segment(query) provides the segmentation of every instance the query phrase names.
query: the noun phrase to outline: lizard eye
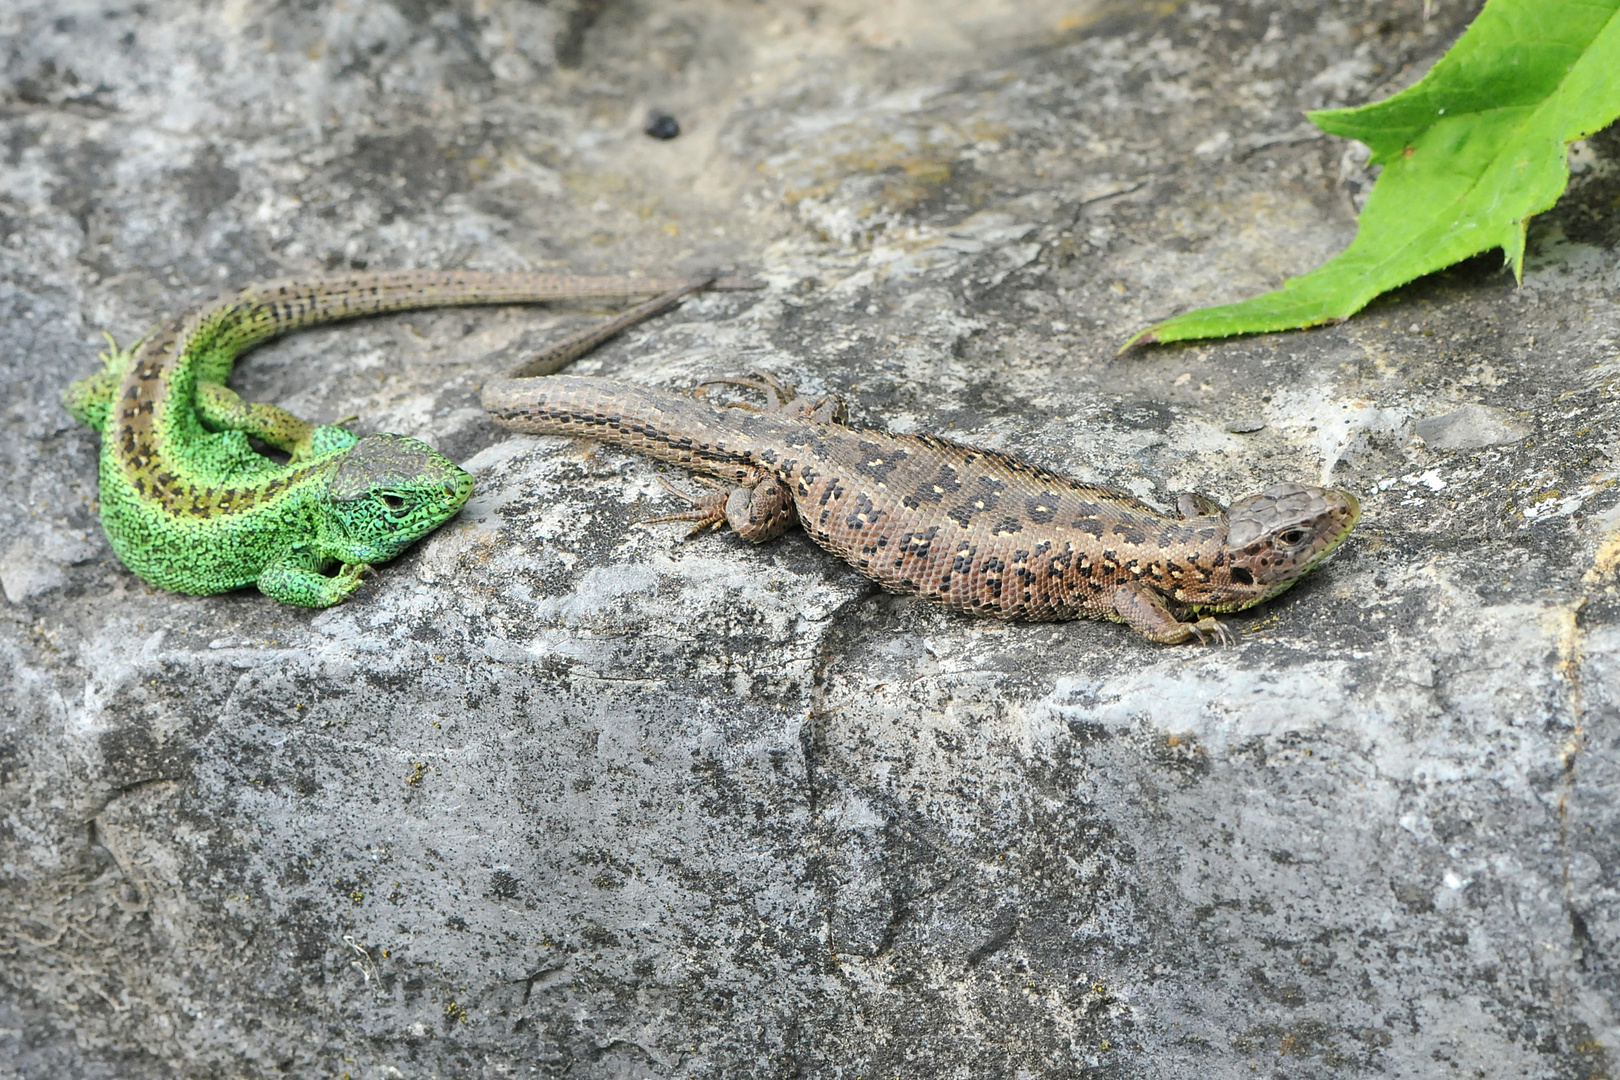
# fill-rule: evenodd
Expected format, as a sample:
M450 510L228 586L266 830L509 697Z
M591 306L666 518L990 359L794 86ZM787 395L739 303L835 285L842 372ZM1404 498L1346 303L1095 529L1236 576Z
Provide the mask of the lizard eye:
M383 493L380 497L385 506L392 510L398 510L403 508L405 504L405 500L398 495L387 493Z
M1288 530L1280 534L1278 539L1284 546L1293 546L1302 542L1305 538L1306 534L1304 530L1295 528Z

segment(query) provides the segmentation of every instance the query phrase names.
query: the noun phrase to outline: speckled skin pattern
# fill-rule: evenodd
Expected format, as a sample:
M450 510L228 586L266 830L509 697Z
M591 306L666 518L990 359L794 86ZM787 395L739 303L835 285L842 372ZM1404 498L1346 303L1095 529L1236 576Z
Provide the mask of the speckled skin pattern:
M1182 496L1177 517L1168 516L1125 493L1059 476L1014 457L928 437L847 428L838 400L792 401L787 394L768 412L725 409L599 378L499 378L485 384L483 403L501 425L525 432L582 436L631 448L737 485L728 492L692 500L694 511L670 517L729 527L751 541L771 540L797 520L813 540L892 592L919 595L970 614L1041 620L1099 617L1122 621L1158 643L1231 638L1230 631L1207 613L1239 611L1281 593L1345 539L1359 516L1359 502L1347 492L1282 483L1224 509L1200 495Z
M253 584L270 597L302 606L327 607L352 594L370 565L387 561L453 516L472 492L472 477L423 443L386 433L359 438L339 426L310 424L273 405L245 402L223 385L238 355L254 345L296 328L386 312L438 306L533 302L577 298L629 298L681 287L683 279L585 278L543 274L403 271L256 284L171 323L129 350L109 349L102 372L72 385L63 400L77 418L103 434L99 469L101 518L111 545L124 564L152 585L190 594L212 594ZM284 465L252 449L249 435L291 455Z

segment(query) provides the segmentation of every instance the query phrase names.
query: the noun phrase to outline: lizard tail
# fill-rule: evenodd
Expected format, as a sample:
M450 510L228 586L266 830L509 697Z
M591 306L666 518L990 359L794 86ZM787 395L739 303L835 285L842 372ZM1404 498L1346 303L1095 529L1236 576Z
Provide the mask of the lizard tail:
M587 436L715 476L741 481L756 468L757 433L744 430L722 411L703 403L604 379L551 374L616 334L671 307L685 295L707 287L727 287L727 279L697 278L684 282L606 322L562 339L520 366L487 380L482 389L482 405L500 425L525 433ZM755 419L755 427L768 421Z
M495 377L483 384L482 404L496 422L510 429L527 433L585 437L638 451L651 457L736 483L753 476L760 462L767 460L770 447L799 434L802 426L766 415L721 409L703 402L603 378L557 375L540 378Z
M239 349L299 327L391 312L445 306L467 306L571 300L620 300L691 288L756 288L757 283L735 279L640 278L624 276L579 276L521 272L448 271L444 272L398 271L340 277L286 280L255 286L223 299L208 312L216 318L223 314L232 325Z
M435 271L392 271L330 278L290 279L257 285L223 297L177 329L182 343L174 351L196 354L201 381L223 381L235 357L252 346L295 329L385 313L445 306L466 306L570 300L618 300L691 289L755 289L762 283L736 278L642 278L623 276L578 276L523 272Z

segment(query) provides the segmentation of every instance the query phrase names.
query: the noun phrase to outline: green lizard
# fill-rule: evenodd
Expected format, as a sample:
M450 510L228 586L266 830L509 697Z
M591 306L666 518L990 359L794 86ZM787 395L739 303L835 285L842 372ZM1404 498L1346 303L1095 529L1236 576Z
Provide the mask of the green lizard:
M253 346L295 328L394 311L440 306L621 298L704 287L758 287L750 282L507 273L403 271L264 283L230 294L124 350L110 340L102 372L72 384L63 400L75 417L102 434L99 470L101 519L111 546L123 563L151 585L203 596L251 585L278 601L310 607L329 607L352 594L371 565L387 561L455 515L473 491L472 476L418 440L387 433L358 437L339 425L309 423L274 405L247 402L223 385L237 356ZM285 465L253 450L250 436L290 455Z

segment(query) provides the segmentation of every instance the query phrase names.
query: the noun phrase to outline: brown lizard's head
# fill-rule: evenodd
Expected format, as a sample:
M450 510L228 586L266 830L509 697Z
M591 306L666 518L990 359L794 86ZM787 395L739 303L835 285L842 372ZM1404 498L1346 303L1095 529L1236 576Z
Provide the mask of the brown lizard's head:
M1230 585L1219 590L1221 597L1208 607L1213 610L1230 611L1241 610L1282 593L1344 541L1361 515L1359 501L1347 492L1291 483L1275 485L1231 504L1226 513L1227 529L1224 554Z

